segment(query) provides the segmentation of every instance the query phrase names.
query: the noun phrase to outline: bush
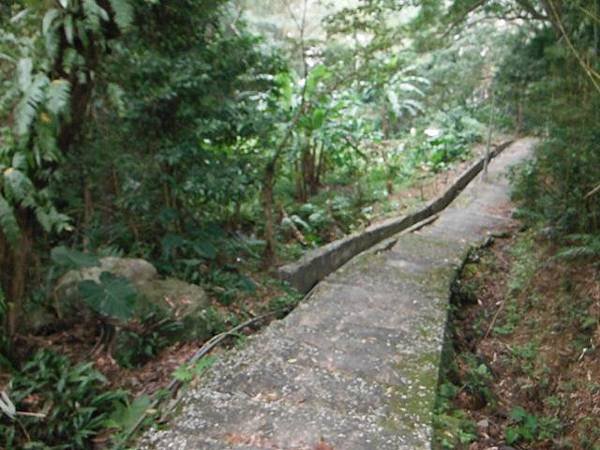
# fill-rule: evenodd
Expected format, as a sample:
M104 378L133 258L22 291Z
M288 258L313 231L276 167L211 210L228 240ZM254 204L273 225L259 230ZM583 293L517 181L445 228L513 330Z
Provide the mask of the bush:
M124 391L104 391L107 381L102 374L93 368L91 363L74 365L65 357L47 350L40 350L12 378L7 394L19 413L13 419L5 415L0 416L0 446L8 450L15 449L86 449L91 447L90 440L106 427L105 425L115 407L126 405L127 395Z

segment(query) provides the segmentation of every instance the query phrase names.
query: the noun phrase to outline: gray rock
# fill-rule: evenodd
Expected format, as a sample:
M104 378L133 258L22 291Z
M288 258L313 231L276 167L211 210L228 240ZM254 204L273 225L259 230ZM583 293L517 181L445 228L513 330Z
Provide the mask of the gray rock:
M101 273L106 272L126 278L130 281L137 287L156 278L158 274L156 268L146 260L130 258L106 257L100 259L100 266L69 271L58 280L55 291L60 296L71 296L79 281L88 280L99 282Z
M156 268L146 260L130 258L104 257L100 261L100 266L69 271L59 279L54 292L57 312L62 320L86 320L93 316L92 312L86 307L79 294L78 285L81 281L88 280L99 282L101 273L107 272L127 279L134 285L140 294L133 320L138 320L151 310L161 317L181 321L184 326L182 332L177 334L177 338L193 339L207 337L207 325L204 312L210 304L209 298L201 287L174 278L160 279Z

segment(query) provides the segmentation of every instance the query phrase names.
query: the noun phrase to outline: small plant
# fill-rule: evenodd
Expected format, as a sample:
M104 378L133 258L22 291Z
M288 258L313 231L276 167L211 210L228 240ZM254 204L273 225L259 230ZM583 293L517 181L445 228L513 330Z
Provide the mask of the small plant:
M199 377L216 362L217 358L213 356L206 356L198 361L194 364L184 364L177 368L173 373L173 377L177 380L183 382L188 382L192 381L195 377Z
M468 353L461 355L466 364L467 370L464 377L464 381L465 389L476 397L484 405L494 401L495 397L490 387L493 378L490 370L486 364L478 360L475 355Z
M272 298L269 302L269 311L280 311L277 316L281 318L284 316L296 306L302 298L298 293L292 292L287 292L282 295Z
M519 311L518 304L515 298L506 299L507 303L505 309L505 313L501 324L496 325L493 330L494 334L499 335L509 335L513 333L516 327L519 323L522 317Z
M513 247L511 252L515 259L511 269L509 283L509 291L512 296L524 291L533 278L538 266L538 260L534 252L535 243L531 234L526 234L523 238L519 239Z
M103 375L94 369L91 363L74 365L65 357L46 350L41 350L35 354L13 378L9 386L7 394L17 410L14 419L0 415L0 446L7 449L27 448L32 449L90 449L90 440L106 427L105 422L118 404L126 405L127 395L125 391L105 391L106 380Z
M505 436L506 442L510 445L520 442L533 442L537 440L551 439L557 435L561 429L561 424L558 418L552 417L538 417L529 413L523 408L519 406L513 409L510 415L514 425L508 427L505 431Z
M557 253L556 258L569 259L590 258L600 257L600 234L595 235L591 234L575 234L567 236L567 238L569 245Z
M169 345L171 337L180 332L183 326L181 322L168 319L162 319L154 312L150 312L142 317L139 331L122 331L117 337L115 357L120 366L129 368L140 366L158 354L159 351Z
M511 348L512 355L514 359L513 365L520 366L525 374L532 374L535 364L535 360L538 353L538 346L536 342L530 342L520 346L516 345Z
M477 436L475 424L470 420L462 410L453 408L453 401L461 390L456 386L450 382L445 382L439 385L437 403L434 417L435 435L435 445L439 448L446 450L453 450L460 448L459 444L465 445L471 443Z

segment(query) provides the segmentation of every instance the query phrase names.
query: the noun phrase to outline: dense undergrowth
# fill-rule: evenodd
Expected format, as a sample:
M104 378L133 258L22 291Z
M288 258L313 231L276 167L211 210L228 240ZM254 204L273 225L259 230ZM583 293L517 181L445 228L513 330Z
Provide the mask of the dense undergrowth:
M493 134L521 132L541 136L536 160L514 175L521 220L539 228L560 246L559 254L567 259L599 256L599 118L597 27L592 3L584 0L535 14L521 2L506 5L421 3L413 9L382 1L344 4L315 17L300 2L255 4L241 1L71 0L36 2L17 0L0 4L0 280L0 446L7 448L80 448L118 443L148 406L146 396L134 401L130 392L158 392L174 372L187 379L190 372L184 361L207 339L266 311L286 311L299 301L298 295L270 275L273 267L389 215L397 214L438 193L455 171L471 157L475 145L483 150ZM132 281L107 272L77 285L77 302L56 288L62 276L73 270L95 270L106 257L137 257L153 263L161 277L200 285L209 296L192 337L181 335L187 323L153 306ZM275 11L277 20L262 20Z
M479 450L503 444L526 449L571 449L594 450L600 448L600 422L596 413L600 396L598 357L600 312L600 276L598 264L593 258L566 259L557 246L543 232L531 230L498 240L490 248L474 251L464 267L455 289L446 365L440 386L436 420L438 448Z

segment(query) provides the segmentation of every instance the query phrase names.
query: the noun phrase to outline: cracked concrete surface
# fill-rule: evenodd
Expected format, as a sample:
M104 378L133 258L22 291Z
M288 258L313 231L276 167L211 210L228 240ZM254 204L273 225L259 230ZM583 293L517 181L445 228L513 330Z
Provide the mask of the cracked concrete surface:
M386 251L364 253L355 258L320 283L309 298L283 320L275 322L251 338L242 349L229 352L184 394L181 409L165 429L149 429L137 447L144 450L174 449L181 450L265 449L312 450L319 447L340 450L410 450L431 449L433 412L451 283L470 246L482 241L489 233L504 229L511 220L507 169L527 158L535 143L534 139L522 139L514 143L490 164L488 177L473 182L435 222L415 233L400 235L395 245Z

